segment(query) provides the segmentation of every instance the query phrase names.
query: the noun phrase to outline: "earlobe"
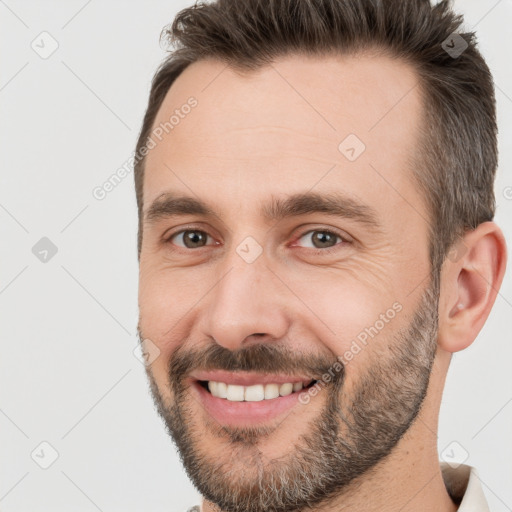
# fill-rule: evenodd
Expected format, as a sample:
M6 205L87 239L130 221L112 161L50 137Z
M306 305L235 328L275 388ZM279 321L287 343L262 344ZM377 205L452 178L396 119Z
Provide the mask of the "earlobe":
M460 254L459 258L447 258L443 265L441 276L441 291L439 313L439 324L438 343L441 348L449 352L455 352L465 349L474 341L488 317L495 300L504 277L506 262L506 244L500 228L493 222L486 222L479 225L475 230L468 232L458 244L463 244L465 251L453 251L449 254Z

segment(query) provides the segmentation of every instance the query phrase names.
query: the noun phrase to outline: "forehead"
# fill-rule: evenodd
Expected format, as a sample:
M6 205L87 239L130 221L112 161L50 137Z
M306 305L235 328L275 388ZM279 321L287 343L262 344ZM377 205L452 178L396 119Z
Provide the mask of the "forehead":
M411 162L416 150L422 106L417 73L402 60L376 55L308 57L298 55L286 57L250 73L239 73L220 61L206 60L193 63L180 75L167 94L154 122L153 133L160 128L158 137L152 136L157 145L146 156L144 188L145 208L163 192L175 189L196 195L217 198L238 196L250 201L251 196L258 201L267 196L300 192L313 187L319 192L340 188L352 195L378 202L386 194L388 207L403 202L403 192L421 208L421 199L413 188Z

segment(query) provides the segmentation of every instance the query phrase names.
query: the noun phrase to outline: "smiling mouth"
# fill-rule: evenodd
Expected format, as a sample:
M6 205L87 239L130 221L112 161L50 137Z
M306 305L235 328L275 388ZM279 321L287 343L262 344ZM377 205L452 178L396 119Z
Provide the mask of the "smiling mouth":
M311 380L299 382L255 384L248 386L232 384L228 384L224 382L200 380L198 382L200 386L209 392L212 396L234 402L255 402L271 400L293 394L298 393L315 385L317 381L310 379Z

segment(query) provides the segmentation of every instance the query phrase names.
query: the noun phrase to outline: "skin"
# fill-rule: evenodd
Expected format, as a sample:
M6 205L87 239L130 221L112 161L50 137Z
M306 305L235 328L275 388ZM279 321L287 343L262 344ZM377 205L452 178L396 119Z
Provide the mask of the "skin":
M145 223L140 259L139 326L141 337L152 341L160 352L148 370L158 394L169 404L176 398L169 384L169 363L176 349L205 347L212 342L232 351L255 344L280 341L295 352L333 357L345 354L354 338L397 301L403 309L346 367L345 388L349 394L386 344L392 344L396 334L410 325L431 276L428 252L428 206L414 182L409 162L415 151L423 106L415 72L408 64L382 55L310 58L289 56L245 76L216 61L200 61L188 67L171 87L157 116L155 127L194 96L199 104L147 154L144 184L144 212L164 191L194 196L208 203L217 216L184 215ZM439 406L451 354L472 344L490 312L505 272L506 251L503 236L496 224L487 221L462 239L465 249L456 261L446 260L441 271L437 349L426 397L417 419L387 457L329 502L314 510L387 511L457 510L444 486L438 460L437 435ZM283 198L310 190L323 195L338 191L367 204L375 211L381 228L377 232L350 219L317 213L270 222L261 215L260 206L272 196ZM259 453L267 462L293 454L294 446L325 407L328 393L321 393L305 407L297 407L256 444ZM203 453L238 467L226 439L213 435L206 425L208 417L197 400L189 400L190 415L203 434L198 442ZM346 239L327 255L315 253L310 237L302 236L314 230L335 230ZM198 250L183 248L180 237L164 243L163 236L188 228L209 233L208 245ZM353 163L345 158L337 146L352 132L367 148ZM250 235L264 250L258 259L248 265L235 250ZM203 512L219 510L210 500L202 501Z

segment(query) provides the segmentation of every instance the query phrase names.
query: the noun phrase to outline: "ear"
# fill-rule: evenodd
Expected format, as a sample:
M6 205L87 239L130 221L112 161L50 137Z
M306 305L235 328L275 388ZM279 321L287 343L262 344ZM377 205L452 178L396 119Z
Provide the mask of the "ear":
M466 348L474 341L488 317L502 283L505 271L507 254L505 239L499 227L493 222L484 222L461 238L453 245L444 262L441 272L441 285L439 305L439 320L438 343L440 348L453 353Z

